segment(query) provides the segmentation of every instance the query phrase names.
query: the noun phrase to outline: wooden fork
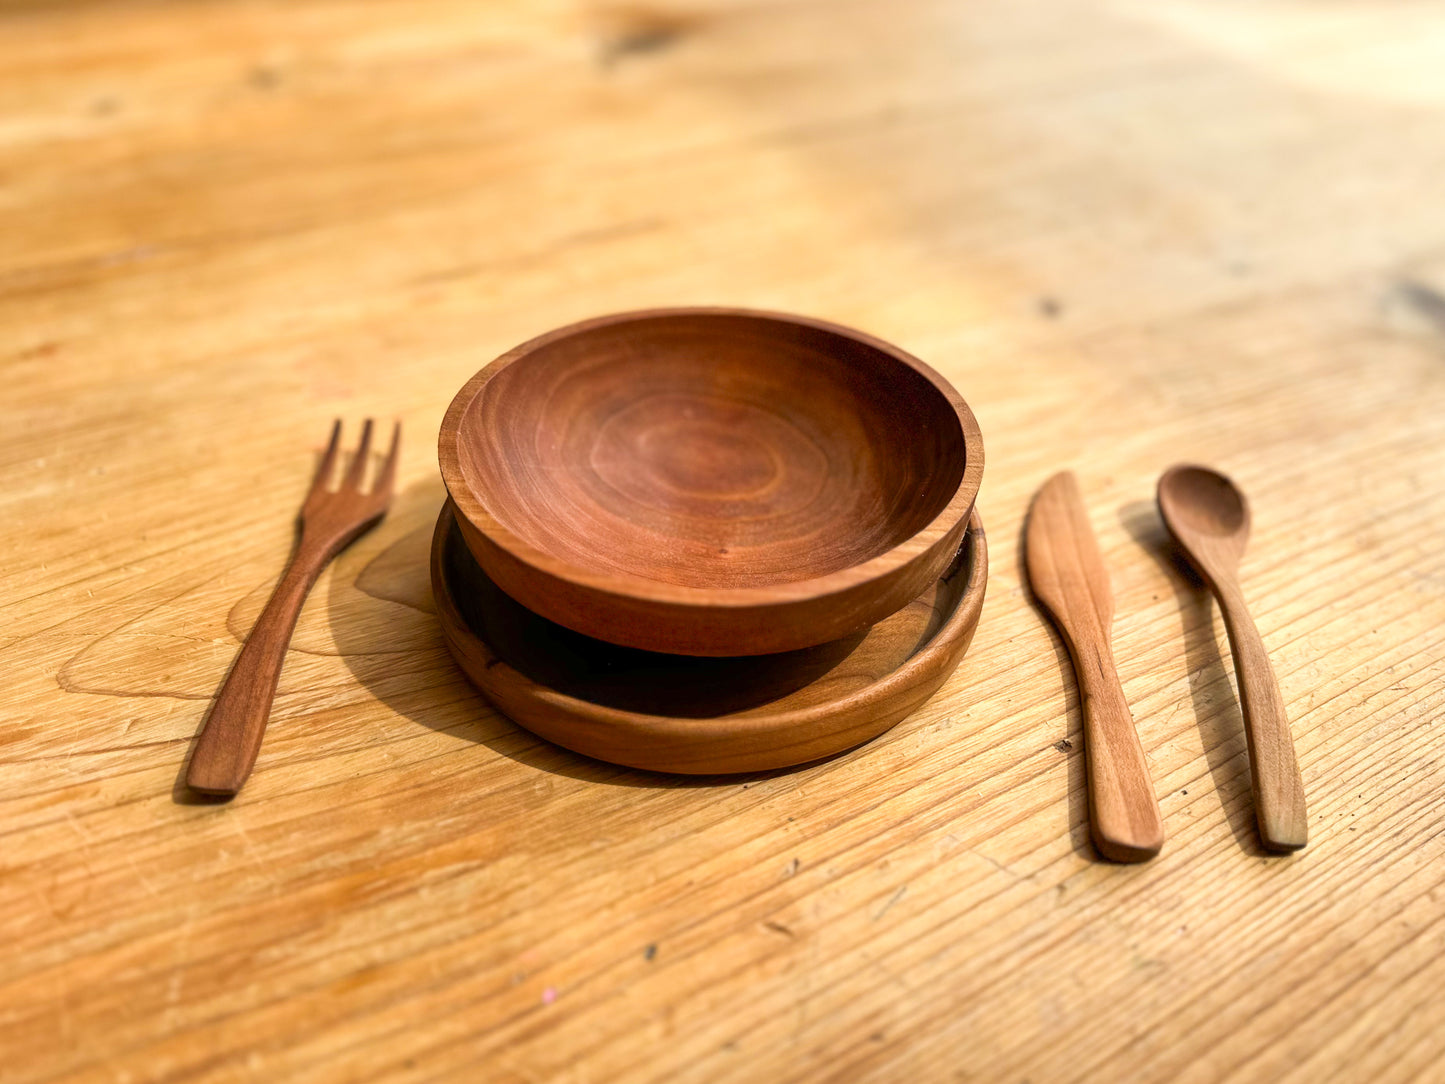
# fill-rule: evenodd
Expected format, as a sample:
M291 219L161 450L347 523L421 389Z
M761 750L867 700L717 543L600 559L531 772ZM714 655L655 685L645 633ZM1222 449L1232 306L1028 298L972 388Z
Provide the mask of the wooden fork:
M396 425L389 451L369 492L361 492L369 457L373 423L369 418L364 424L360 443L337 490L329 489L336 464L341 427L340 419L335 422L330 440L299 514L300 539L287 567L220 688L189 763L187 786L201 793L231 796L238 792L249 775L259 751L286 651L301 607L321 571L343 548L383 519L391 500L399 451L400 425Z

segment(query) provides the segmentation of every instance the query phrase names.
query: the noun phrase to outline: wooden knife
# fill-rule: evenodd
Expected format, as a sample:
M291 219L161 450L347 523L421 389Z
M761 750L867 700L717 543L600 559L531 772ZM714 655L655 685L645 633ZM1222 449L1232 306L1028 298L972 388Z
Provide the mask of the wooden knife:
M1117 675L1109 641L1114 609L1110 584L1074 474L1064 471L1050 478L1032 500L1026 528L1026 564L1033 592L1052 617L1068 647L1080 687L1083 711L1092 837L1102 856L1118 862L1143 862L1158 853L1163 843L1163 825L1144 754Z

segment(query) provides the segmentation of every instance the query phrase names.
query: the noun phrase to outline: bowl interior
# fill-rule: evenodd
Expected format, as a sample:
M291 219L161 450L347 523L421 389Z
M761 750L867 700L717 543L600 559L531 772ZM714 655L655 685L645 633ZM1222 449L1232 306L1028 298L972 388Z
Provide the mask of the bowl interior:
M458 464L467 486L497 522L534 549L591 572L628 575L688 587L763 587L809 579L860 564L910 539L947 507L962 480L966 445L957 415L947 396L922 372L882 348L829 329L745 314L660 314L591 326L543 343L497 368L465 410L458 431Z

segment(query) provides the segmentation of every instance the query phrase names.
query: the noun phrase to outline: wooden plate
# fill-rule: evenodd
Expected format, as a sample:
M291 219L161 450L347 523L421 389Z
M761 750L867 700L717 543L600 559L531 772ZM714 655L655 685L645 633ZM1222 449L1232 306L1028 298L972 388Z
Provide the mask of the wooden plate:
M450 501L439 518L432 545L431 574L437 613L450 651L471 680L500 711L536 734L579 753L628 766L675 773L704 774L765 770L809 762L856 746L887 730L920 706L951 674L971 642L982 609L987 577L987 545L981 521L975 511L962 544L944 574L914 600L871 629L834 643L764 657L702 658L644 652L588 638L542 618L507 596L482 570L466 546Z
M740 310L666 309L604 317L550 332L511 351L476 375L456 396L442 424L438 457L468 545L490 577L521 604L567 627L614 643L670 653L728 656L771 653L829 642L868 627L918 596L952 561L968 521L984 466L977 422L957 392L927 365L883 341L822 321Z

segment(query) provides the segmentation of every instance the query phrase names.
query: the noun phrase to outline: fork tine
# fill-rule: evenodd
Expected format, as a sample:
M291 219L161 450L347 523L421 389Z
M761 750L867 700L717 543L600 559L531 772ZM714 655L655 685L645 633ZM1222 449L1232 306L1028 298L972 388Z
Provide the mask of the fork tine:
M372 491L374 495L390 496L393 487L399 455L399 448L401 428L399 421L394 424L394 429L389 451L377 475Z
M318 465L311 488L310 493L325 492L328 488L334 471L342 425L341 419L335 419L329 443Z
M343 486L359 491L363 480L368 463L373 425L372 419L367 418L363 426L361 439L352 459L344 479Z

